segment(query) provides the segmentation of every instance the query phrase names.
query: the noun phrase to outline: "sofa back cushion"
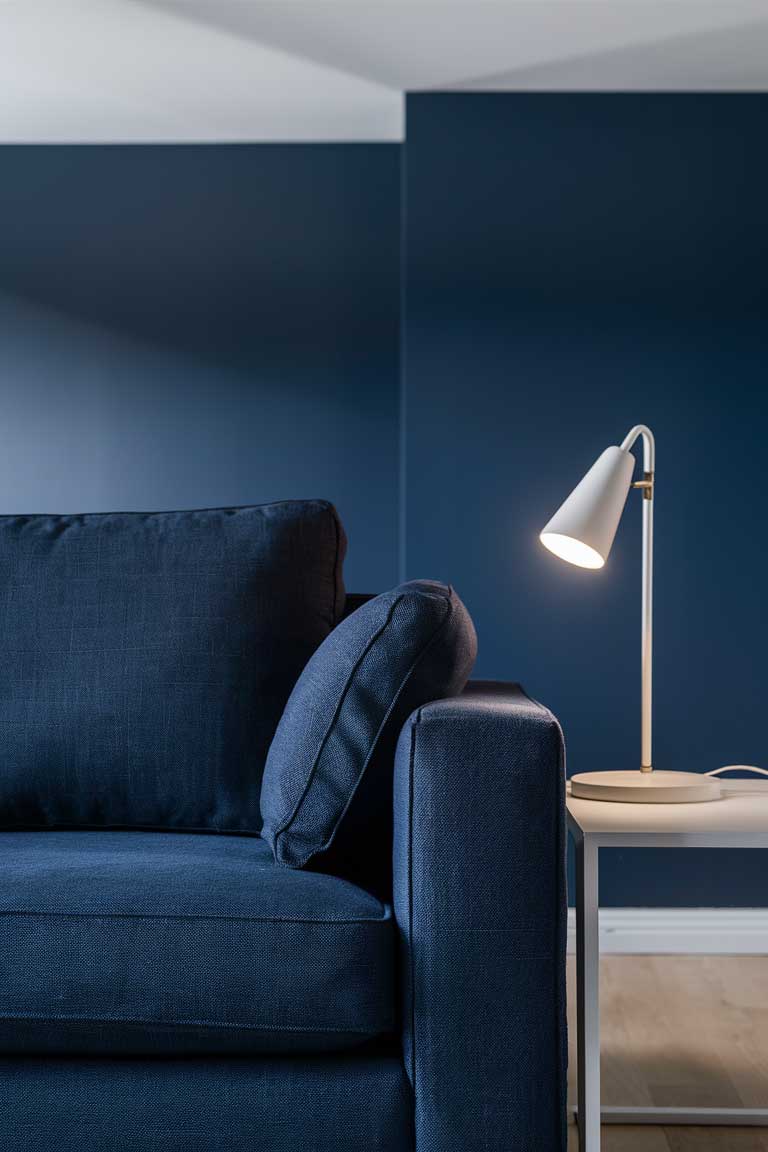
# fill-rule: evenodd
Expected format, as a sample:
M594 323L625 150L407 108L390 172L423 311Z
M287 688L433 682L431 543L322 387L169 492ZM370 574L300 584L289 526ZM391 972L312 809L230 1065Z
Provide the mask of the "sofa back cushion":
M267 751L288 695L307 660L336 625L345 607L341 571L345 540L333 507L321 500L184 512L0 517L0 827L94 826L259 832L259 790Z
M424 704L462 691L476 657L476 636L469 614L452 588L432 581L412 581L366 602L342 622L313 655L291 695L270 748L262 786L263 833L279 863L298 868L320 860L340 836L344 841L343 858L337 853L327 871L340 870L360 882L379 888L365 872L372 856L391 855L391 825L393 754L398 735L410 712Z

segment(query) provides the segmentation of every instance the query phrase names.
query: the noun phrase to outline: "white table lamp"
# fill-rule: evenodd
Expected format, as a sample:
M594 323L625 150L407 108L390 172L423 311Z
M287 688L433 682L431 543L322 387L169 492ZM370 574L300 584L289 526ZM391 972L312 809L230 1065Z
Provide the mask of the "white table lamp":
M641 684L641 757L639 770L587 772L571 778L571 794L580 798L642 803L696 802L717 799L721 796L720 782L697 773L654 770L652 758L652 689L653 527L655 448L653 435L646 425L635 425L620 445L607 448L564 502L540 534L541 542L555 555L575 565L592 569L602 568L608 557L630 488L638 488L642 492L643 524ZM644 473L642 480L632 483L635 461L630 449L641 436L643 441Z

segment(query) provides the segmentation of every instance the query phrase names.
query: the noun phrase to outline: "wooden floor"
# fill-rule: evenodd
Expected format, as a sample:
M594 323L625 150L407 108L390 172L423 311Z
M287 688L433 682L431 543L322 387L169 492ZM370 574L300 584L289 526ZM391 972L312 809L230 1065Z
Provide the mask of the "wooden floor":
M640 956L605 956L601 961L602 1102L610 1104L768 1107L768 957ZM768 1152L768 1128L636 1127L603 1126L601 1152ZM569 1100L576 1100L576 1036L574 962L568 957L570 1062ZM569 1152L576 1152L579 1143L573 1125L569 1130Z

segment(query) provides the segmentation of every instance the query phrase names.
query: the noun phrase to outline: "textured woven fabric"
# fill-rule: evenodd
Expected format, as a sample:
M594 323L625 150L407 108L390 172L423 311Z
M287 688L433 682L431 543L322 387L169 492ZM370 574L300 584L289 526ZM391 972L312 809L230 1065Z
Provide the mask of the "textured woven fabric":
M412 1152L412 1100L400 1057L374 1058L159 1060L0 1060L0 1146L4 1152Z
M342 879L277 867L265 842L252 837L136 832L25 831L0 833L0 1053L110 1053L300 1052L342 1049L392 1029L394 1016L393 961L395 935L389 907Z
M267 750L286 700L307 659L333 628L343 611L341 571L345 540L333 508L320 500L242 508L170 513L0 517L0 654L4 671L0 699L0 826L118 826L259 831L259 786Z
M398 743L395 773L394 908L402 943L403 1039L406 1069L415 1090L415 1144L420 1152L565 1152L566 1031L564 981L566 932L564 774L562 735L554 717L515 686L478 684L458 699L426 706L411 718Z
M469 615L454 590L441 584L424 581L407 583L364 604L340 624L314 654L294 688L270 748L262 786L263 833L280 863L299 868L329 848L341 826L354 826L359 833L348 846L350 856L370 857L371 851L390 854L384 843L373 847L371 837L389 833L393 750L400 730L410 712L426 702L459 693L470 674L476 654L476 637Z

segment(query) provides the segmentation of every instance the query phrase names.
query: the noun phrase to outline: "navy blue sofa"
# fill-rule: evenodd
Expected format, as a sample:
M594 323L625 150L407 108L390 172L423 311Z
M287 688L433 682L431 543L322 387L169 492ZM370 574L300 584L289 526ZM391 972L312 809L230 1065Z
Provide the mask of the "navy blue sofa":
M330 505L305 502L189 513L0 518L0 733L0 1149L14 1152L565 1152L565 881L563 744L557 720L515 684L471 683L460 696L423 705L408 718L391 759L391 801L369 834L369 876L340 854L310 868L282 867L259 834L258 789L269 743L294 682L317 645L362 601L342 589L343 532Z

